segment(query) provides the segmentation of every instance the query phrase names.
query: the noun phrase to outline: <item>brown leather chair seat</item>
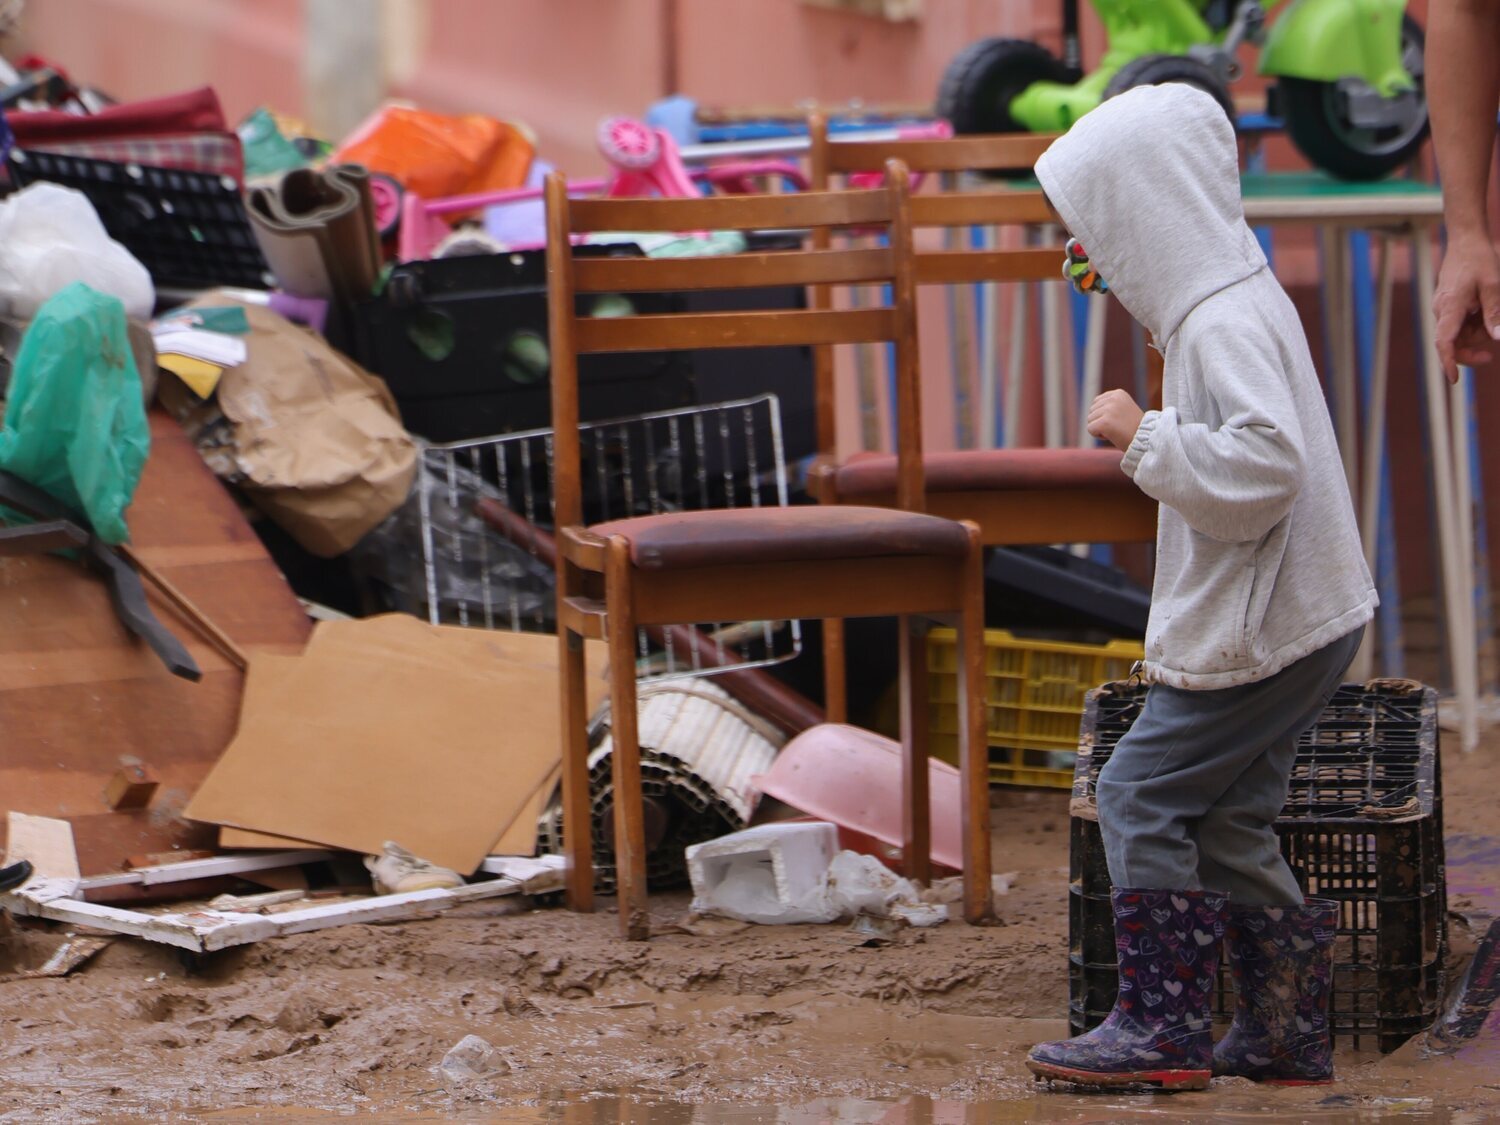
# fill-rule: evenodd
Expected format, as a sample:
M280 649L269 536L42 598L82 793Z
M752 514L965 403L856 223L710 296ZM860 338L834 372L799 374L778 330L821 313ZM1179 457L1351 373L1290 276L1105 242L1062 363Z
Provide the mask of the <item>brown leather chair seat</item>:
M1075 489L1133 491L1135 484L1121 469L1122 454L1112 448L1018 448L937 452L924 455L926 487L929 492L1032 491ZM838 497L890 494L896 490L897 458L892 454L870 453L855 456L836 471L835 482Z
M967 534L961 524L944 518L886 508L815 505L673 513L624 519L590 526L589 533L604 538L620 535L629 540L633 564L644 569L679 569L738 564L762 564L841 559L904 556L963 558L967 550Z

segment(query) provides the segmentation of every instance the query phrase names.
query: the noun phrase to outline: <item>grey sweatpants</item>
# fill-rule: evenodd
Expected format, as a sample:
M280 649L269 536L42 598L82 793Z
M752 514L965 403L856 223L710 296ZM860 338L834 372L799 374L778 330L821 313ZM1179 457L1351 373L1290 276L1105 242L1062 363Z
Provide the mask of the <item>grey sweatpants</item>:
M1101 770L1097 785L1098 812L1112 884L1119 888L1212 890L1228 893L1232 902L1244 906L1301 904L1303 895L1281 854L1273 825L1285 802L1297 739L1317 718L1340 683L1358 649L1363 627L1261 681L1221 690L1188 691L1157 684L1150 687L1142 711Z

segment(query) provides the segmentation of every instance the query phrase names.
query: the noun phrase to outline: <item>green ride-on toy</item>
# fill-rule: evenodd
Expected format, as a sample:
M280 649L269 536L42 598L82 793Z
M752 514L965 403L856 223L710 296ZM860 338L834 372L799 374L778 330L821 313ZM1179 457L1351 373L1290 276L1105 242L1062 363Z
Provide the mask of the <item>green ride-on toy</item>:
M1209 91L1235 120L1228 88L1242 73L1235 57L1242 42L1259 47L1258 73L1275 79L1270 108L1307 160L1342 179L1378 179L1410 161L1429 131L1423 80L1423 30L1405 11L1405 0L1290 0L1270 25L1266 15L1284 0L1089 0L1105 26L1109 46L1098 68L1085 76L1035 42L994 37L971 44L946 69L936 107L959 134L1021 131L1061 132L1103 100L1137 86L1183 81Z

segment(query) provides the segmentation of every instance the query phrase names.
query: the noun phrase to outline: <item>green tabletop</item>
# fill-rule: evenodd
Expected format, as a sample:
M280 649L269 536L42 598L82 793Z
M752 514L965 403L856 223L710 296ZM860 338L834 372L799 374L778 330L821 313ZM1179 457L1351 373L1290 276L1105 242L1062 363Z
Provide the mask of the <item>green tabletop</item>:
M1376 197L1387 196L1440 198L1440 188L1436 184L1407 179L1388 179L1356 182L1340 180L1321 172L1274 172L1270 173L1247 173L1242 176L1242 193L1245 199L1275 197Z

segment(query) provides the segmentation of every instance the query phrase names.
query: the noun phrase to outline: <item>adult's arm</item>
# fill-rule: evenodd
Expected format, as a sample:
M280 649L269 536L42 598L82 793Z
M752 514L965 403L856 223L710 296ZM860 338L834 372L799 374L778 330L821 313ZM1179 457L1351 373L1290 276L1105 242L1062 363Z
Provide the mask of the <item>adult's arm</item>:
M1500 267L1487 219L1488 186L1500 99L1500 69L1495 60L1500 51L1500 3L1495 0L1430 0L1426 43L1425 80L1435 150L1443 180L1448 246L1438 282L1435 304L1438 352L1450 380L1457 378L1457 364L1487 363L1492 354L1491 340L1500 340Z

